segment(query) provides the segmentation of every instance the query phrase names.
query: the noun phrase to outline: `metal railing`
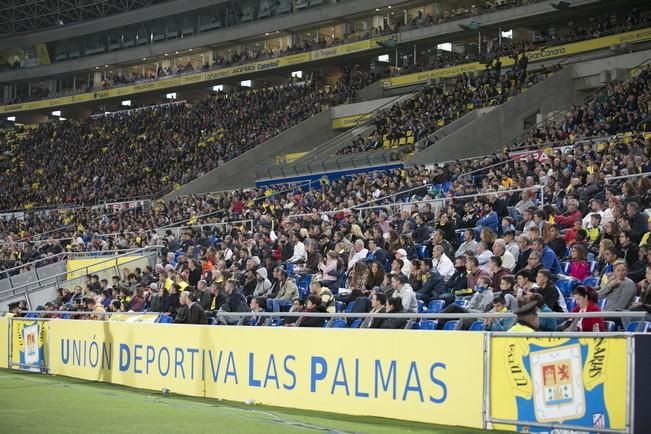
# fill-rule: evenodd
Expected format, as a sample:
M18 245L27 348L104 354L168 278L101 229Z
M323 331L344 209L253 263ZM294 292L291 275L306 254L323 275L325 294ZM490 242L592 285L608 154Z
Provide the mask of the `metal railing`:
M219 310L215 312L217 318L222 317L230 320L235 319L239 322L230 325L244 325L245 318L267 318L271 320L276 320L281 317L286 318L321 318L325 320L338 319L352 320L361 319L401 319L408 320L404 329L411 329L417 320L459 320L454 330L461 330L463 320L479 320L514 319L518 316L512 312L500 313L487 312L483 313L411 313L407 312L393 313L304 312L228 312ZM586 318L623 319L628 322L639 321L638 330L642 330L645 326L644 320L649 316L646 312L630 311L601 311L597 312L538 312L536 316L542 319L567 320L571 319L574 323L566 331L550 332L536 332L536 335L567 335L574 334L581 337L594 336L606 336L621 335L623 332L584 332L576 333L575 320ZM168 315L164 312L98 312L88 311L54 310L50 311L42 310L29 310L20 312L25 315L29 314L35 319L49 320L53 318L39 318L40 316L57 315L92 316L110 317L114 315L139 316L145 314ZM332 327L331 321L324 327ZM272 325L270 321L265 325Z
M29 304L28 294L37 290L50 287L55 287L64 282L81 277L82 278L89 274L96 274L112 267L124 266L129 263L151 257L151 253L147 254L149 252L154 252L157 258L159 252L165 246L157 245L133 250L87 266L54 274L43 278L37 278L37 280L14 287L0 291L0 302L20 296L25 295ZM120 262L120 259L135 254L142 254L143 257L140 257L131 261ZM102 268L105 264L107 266Z

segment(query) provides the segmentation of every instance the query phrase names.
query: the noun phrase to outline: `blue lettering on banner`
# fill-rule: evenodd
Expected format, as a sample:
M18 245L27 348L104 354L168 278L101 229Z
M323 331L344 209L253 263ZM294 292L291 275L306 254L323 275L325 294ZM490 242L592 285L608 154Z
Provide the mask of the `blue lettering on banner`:
M238 380L236 366L233 353L231 350L228 355L227 362L227 364L224 382L225 385L227 382L229 377L233 377L236 385L239 385Z
M316 385L317 381L321 381L325 379L327 374L327 363L324 357L318 356L312 356L311 360L310 377L310 391L315 394L316 390Z
M142 349L142 345L138 344L137 344L135 345L134 346L134 358L133 369L135 374L142 374L142 370L138 368L138 362L142 360L142 355L140 354Z
M403 401L405 401L409 392L418 392L421 403L424 399L422 390L416 362L412 361L410 365L405 386L402 398ZM415 377L415 385L412 386L411 383L412 376Z
M252 387L261 387L261 381L254 378L254 357L255 357L253 352L249 352L249 386Z
M145 373L149 375L149 368L151 364L153 364L156 358L155 356L156 354L155 349L152 345L147 345L146 350L145 363ZM160 356L159 359L160 361Z
M292 355L289 355L285 357L283 365L284 367L285 372L292 378L292 383L290 384L283 384L284 389L287 390L292 390L295 388L296 384L296 376L294 371L288 366L288 362L291 361L295 361L296 357Z
M159 372L161 376L166 377L168 374L170 369L171 361L171 357L169 351L166 347L163 347L159 352L158 362L158 366ZM161 363L163 359L163 354L167 355L166 356L166 366L164 370L163 369Z
M94 368L98 366L99 360L99 347L97 343L98 342L92 341L89 347L89 353L88 358L90 366Z
M377 399L379 395L378 390L378 382L379 380L383 392L388 392L390 383L392 380L392 399L396 400L397 394L396 396L397 390L396 361L394 360L391 361L388 371L386 375L386 381L382 369L382 362L379 360L375 360L375 378L374 397Z
M336 386L343 386L345 390L346 396L350 396L349 390L345 368L343 358L338 358L338 359L333 382L330 393L334 394ZM338 379L341 371L341 379Z
M112 354L112 343L102 343L102 364L101 368L104 369L111 370Z
M222 359L223 351L220 350L219 353L216 369L213 360L213 355L212 351L209 351L209 357L211 368L212 375L213 379L213 382L217 383Z
M199 352L199 348L189 348L186 350L190 353L191 365L190 377L193 381L194 379L194 373L195 359L195 355Z
M130 352L129 347L125 344L120 344L119 349L119 371L123 372L128 370L130 362Z
M446 369L446 364L440 362L432 364L430 371L430 377L432 382L440 387L442 391L440 398L435 398L430 395L430 401L435 404L440 404L446 401L447 395L447 387L445 383L436 377L436 373L435 372L437 368Z
M240 360L234 351L158 346L153 345L117 343L118 347L115 360L119 371L147 375L154 374L164 377L171 375L180 380L195 381L199 379L221 384L241 384L238 369L244 369L242 362L248 362L243 385L253 388L292 391L299 386L296 371L297 356L292 354L261 354L251 350L245 360ZM309 392L368 399L388 399L441 405L447 401L448 387L445 380L447 365L438 361L424 366L413 360L407 363L400 363L396 360L371 359L338 357L330 359L320 355L310 355L308 377L301 380L309 383ZM60 355L62 364L110 370L114 360L111 343L100 343L94 339L60 339Z
M184 353L182 349L180 348L175 348L175 356L174 373L174 377L178 379L177 368L181 369L180 370L182 375L183 380L184 379L186 378L184 369L183 365L184 359Z
M357 357L355 360L355 397L366 398L370 397L368 392L361 392L359 388L360 371L359 366L359 360Z
M271 354L268 361L267 366L263 388L266 388L269 381L271 380L275 380L276 387L277 391L280 387L277 370L274 356L275 355Z

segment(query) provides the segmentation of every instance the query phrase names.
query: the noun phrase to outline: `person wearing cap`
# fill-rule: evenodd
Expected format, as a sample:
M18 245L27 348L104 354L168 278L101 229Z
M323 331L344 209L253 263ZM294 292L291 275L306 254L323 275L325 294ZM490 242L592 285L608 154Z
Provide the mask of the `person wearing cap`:
M406 250L401 248L395 251L395 259L401 260L403 264L402 268L401 269L401 273L407 277L409 277L409 276L411 272L411 263L407 257L407 253Z
M539 328L538 307L542 301L542 297L540 294L530 293L517 298L518 306L515 313L518 316L515 324L507 331L517 333L529 333L534 332Z

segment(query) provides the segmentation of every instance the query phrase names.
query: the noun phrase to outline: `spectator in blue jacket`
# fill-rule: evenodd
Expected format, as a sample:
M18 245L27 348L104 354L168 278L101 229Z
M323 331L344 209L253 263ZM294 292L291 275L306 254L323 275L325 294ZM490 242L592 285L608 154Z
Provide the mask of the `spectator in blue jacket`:
M483 227L487 227L497 234L499 226L499 220L498 215L493 209L493 204L488 202L483 205L482 217L478 220L477 220L475 228L474 227L475 236L478 237L480 232Z
M416 293L417 299L424 301L426 305L431 300L440 299L442 295L446 292L446 287L445 280L433 265L431 259L426 258L421 261L421 286Z
M543 268L549 270L553 275L557 275L562 274L562 270L561 265L556 255L552 249L545 245L542 238L539 238L534 241L533 246L534 249L539 252Z

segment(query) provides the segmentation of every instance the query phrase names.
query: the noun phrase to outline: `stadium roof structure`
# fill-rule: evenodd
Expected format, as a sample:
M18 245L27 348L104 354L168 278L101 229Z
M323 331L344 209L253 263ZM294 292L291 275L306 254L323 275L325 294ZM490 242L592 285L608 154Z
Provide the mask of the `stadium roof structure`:
M171 0L0 0L0 37L13 35L19 33L39 31L50 28L101 18L142 8L166 2Z

